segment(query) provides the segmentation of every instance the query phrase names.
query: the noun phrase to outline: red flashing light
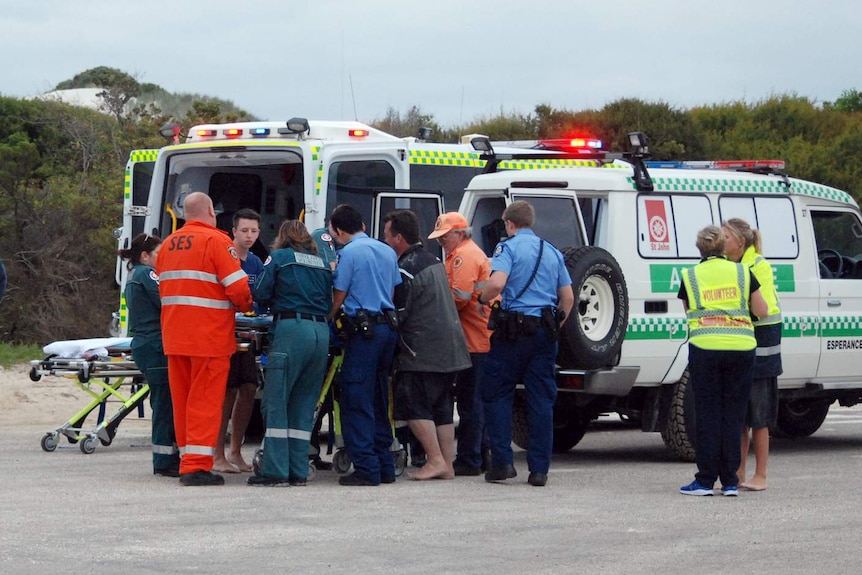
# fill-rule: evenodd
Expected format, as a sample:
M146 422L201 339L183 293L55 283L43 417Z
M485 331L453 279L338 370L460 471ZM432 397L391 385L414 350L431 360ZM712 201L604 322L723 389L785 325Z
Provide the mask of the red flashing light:
M196 135L200 137L213 137L217 135L217 131L214 129L199 129L196 131Z
M577 150L591 152L601 150L603 146L602 141L594 138L578 137L572 138L547 139L539 141L539 148L561 151Z
M764 169L785 170L785 162L782 160L732 160L730 161L714 161L714 167L718 169L738 170L742 169L749 170Z
M228 137L231 138L238 137L242 136L243 132L243 130L241 129L233 128L231 129L227 129L223 130L223 134Z
M365 129L350 129L348 133L350 137L361 138L367 137L369 135L369 131Z

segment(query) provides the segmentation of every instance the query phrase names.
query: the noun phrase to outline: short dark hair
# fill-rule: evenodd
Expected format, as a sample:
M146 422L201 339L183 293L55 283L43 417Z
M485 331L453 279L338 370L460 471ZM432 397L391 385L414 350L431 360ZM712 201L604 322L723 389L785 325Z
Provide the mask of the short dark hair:
M518 229L530 228L534 225L535 219L535 212L533 206L527 202L522 200L518 200L509 205L504 211L502 217L504 221L509 219Z
M234 213L232 220L232 224L234 228L237 226L240 219L255 220L260 224L261 218L259 213L249 208L242 208Z
M390 222L390 232L394 235L400 234L406 242L412 245L420 242L419 221L418 217L414 211L407 209L393 210L386 214L383 220L384 224Z
M329 221L332 228L348 234L355 234L363 231L364 223L361 214L357 208L349 204L341 204L336 206L331 215Z

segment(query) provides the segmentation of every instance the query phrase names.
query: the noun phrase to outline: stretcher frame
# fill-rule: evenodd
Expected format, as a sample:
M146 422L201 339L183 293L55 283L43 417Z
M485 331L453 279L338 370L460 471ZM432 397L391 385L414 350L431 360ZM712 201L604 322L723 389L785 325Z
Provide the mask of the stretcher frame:
M141 416L143 408L142 402L149 394L150 389L131 357L129 347L108 347L108 356L97 355L90 358L63 358L51 355L41 360L30 361L30 379L35 382L45 375L66 377L74 380L77 387L92 397L90 402L61 425L46 433L41 440L41 448L47 452L56 451L61 434L72 444L78 443L81 453L92 454L95 450L98 442L105 446L112 444L118 426L127 415L139 407ZM97 424L94 428L85 428L84 423L88 415L96 408L100 408ZM119 402L120 406L105 418L105 408L110 399ZM129 393L123 393L123 386L130 387Z

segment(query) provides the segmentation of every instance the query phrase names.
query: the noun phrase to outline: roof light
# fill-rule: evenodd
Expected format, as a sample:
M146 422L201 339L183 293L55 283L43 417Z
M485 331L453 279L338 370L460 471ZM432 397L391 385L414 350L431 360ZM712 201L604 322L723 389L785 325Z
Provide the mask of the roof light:
M298 117L290 118L286 123L286 128L279 128L278 133L283 135L292 134L301 134L309 131L310 127L307 119Z
M181 134L181 128L179 124L173 123L168 123L161 127L159 131L161 136L169 140L171 140L173 144L178 144Z
M249 130L250 135L257 137L267 136L271 133L269 128L253 128Z
M741 169L745 170L766 169L781 170L785 169L785 162L782 160L733 160L731 161L715 161L713 166L717 169Z
M645 151L648 145L648 139L646 135L642 132L631 132L627 134L629 139L630 147L637 149L642 149Z
M232 137L230 138L242 136L243 132L243 130L242 129L234 128L229 128L231 129L227 129L223 130L223 134L228 137Z
M217 130L213 129L200 129L196 130L196 135L200 137L213 137L217 135Z
M544 139L538 141L537 148L550 150L565 151L575 149L585 151L601 150L603 146L603 142L599 139L582 137L576 137L574 138Z
M347 132L350 137L361 138L367 137L369 135L369 131L366 129L351 129Z

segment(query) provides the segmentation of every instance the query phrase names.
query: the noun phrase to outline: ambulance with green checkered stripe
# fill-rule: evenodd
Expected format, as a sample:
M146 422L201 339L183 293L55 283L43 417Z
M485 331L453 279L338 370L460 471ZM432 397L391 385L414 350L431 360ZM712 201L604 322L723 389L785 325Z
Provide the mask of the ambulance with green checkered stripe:
M158 149L132 151L125 172L123 223L114 233L121 249L129 246L133 237L143 231L165 237L183 224L183 201L190 192L201 191L212 196L220 229L231 232L233 214L241 208L251 208L262 215L260 241L251 249L264 259L284 219L302 219L310 230L325 227L327 216L338 203L351 203L361 211L372 236L382 238L382 216L394 208L410 208L417 212L425 229L432 229L445 204L456 208L470 179L491 169L559 168L597 164L587 142L581 142L582 152L564 155L553 140L500 146L492 161L485 151L471 144L471 135L457 143L431 143L429 130L423 128L417 137L399 138L355 121L319 121L296 118L283 122L265 121L198 125L188 129L169 123L161 131L168 144ZM126 306L122 299L112 325L113 334L126 332ZM123 288L128 272L124 261L117 259L116 280ZM439 252L439 247L433 242L428 247Z
M862 400L862 218L856 201L846 191L786 176L782 161L686 162L649 162L642 134L632 133L633 152L597 166L543 170L503 171L477 176L468 185L459 209L471 224L474 238L488 255L505 235L501 215L506 206L516 200L528 200L536 210L535 232L563 251L576 294L574 316L565 324L560 343L554 450L567 451L579 442L591 420L613 411L647 431L658 431L669 448L684 460L694 458L694 412L688 380L686 315L678 295L683 270L699 263L695 234L704 227L738 216L760 230L763 238L763 253L773 268L783 318L781 352L784 373L779 379L779 415L773 434L795 438L810 435L821 426L831 406L851 406ZM514 441L526 447L526 404L518 391L513 414Z

